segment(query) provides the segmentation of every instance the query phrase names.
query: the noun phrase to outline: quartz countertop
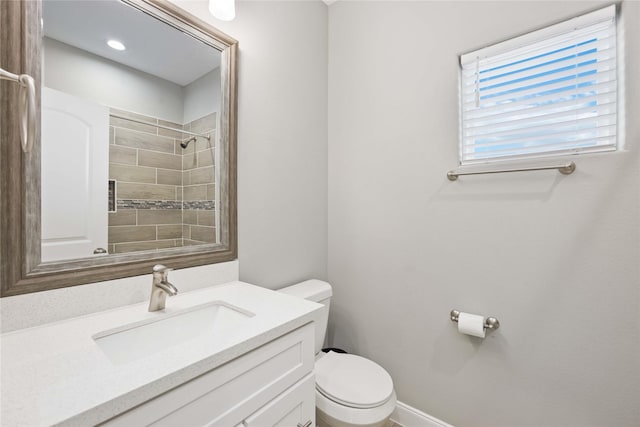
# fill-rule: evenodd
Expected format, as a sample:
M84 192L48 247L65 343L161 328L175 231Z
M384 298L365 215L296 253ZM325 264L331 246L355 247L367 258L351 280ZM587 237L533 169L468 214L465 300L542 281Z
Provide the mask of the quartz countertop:
M215 368L303 325L310 322L322 305L238 281L193 291L168 298L165 310L158 312L147 312L148 302L127 306L31 328L14 331L0 336L1 391L0 424L13 427L51 425L94 425L105 421L152 398ZM137 322L153 321L213 301L222 301L255 314L215 342L193 339L126 363L114 363L98 346L92 337L102 332Z

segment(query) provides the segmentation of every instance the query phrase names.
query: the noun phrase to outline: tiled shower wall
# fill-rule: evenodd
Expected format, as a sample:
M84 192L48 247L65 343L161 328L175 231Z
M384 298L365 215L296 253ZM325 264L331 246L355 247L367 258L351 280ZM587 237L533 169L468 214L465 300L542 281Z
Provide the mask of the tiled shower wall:
M203 138L197 138L194 145L193 141L183 152L183 245L216 242L215 212L213 204L215 199L215 176L213 143ZM216 115L214 113L185 124L184 129L192 132L208 134L213 132L216 128Z
M111 114L151 123L142 124L110 116L109 179L116 180L116 212L109 213L109 253L117 253L166 248L201 243L215 242L214 146L216 117L214 113L184 125L120 110L112 109ZM184 150L179 144L188 136L178 132L159 128L150 124L157 124L211 135L211 142L199 137Z

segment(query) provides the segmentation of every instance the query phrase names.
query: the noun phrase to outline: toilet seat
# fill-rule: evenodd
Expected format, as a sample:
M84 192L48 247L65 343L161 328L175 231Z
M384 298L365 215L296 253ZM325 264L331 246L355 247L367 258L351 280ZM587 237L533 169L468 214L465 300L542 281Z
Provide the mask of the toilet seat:
M351 408L366 409L379 407L389 400L393 394L393 383L391 377L381 366L370 360L356 355L328 352L315 363L316 386L317 391L328 399L338 404Z

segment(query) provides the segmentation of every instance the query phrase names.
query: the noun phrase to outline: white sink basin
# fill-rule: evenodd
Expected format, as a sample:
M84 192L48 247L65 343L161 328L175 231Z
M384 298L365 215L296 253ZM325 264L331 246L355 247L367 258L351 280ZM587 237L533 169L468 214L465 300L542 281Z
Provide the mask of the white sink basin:
M192 340L215 340L229 333L255 315L250 312L221 301L215 301L166 315L158 313L160 317L133 323L98 333L92 336L98 346L112 362L118 364L125 363L152 355L168 348L176 346Z

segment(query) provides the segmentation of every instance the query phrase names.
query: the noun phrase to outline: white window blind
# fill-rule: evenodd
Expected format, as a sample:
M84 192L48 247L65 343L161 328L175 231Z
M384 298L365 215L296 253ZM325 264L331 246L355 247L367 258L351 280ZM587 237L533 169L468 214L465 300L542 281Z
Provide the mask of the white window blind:
M496 45L461 56L461 128L460 159L462 165L490 161L609 150L616 149L616 46L615 5Z

